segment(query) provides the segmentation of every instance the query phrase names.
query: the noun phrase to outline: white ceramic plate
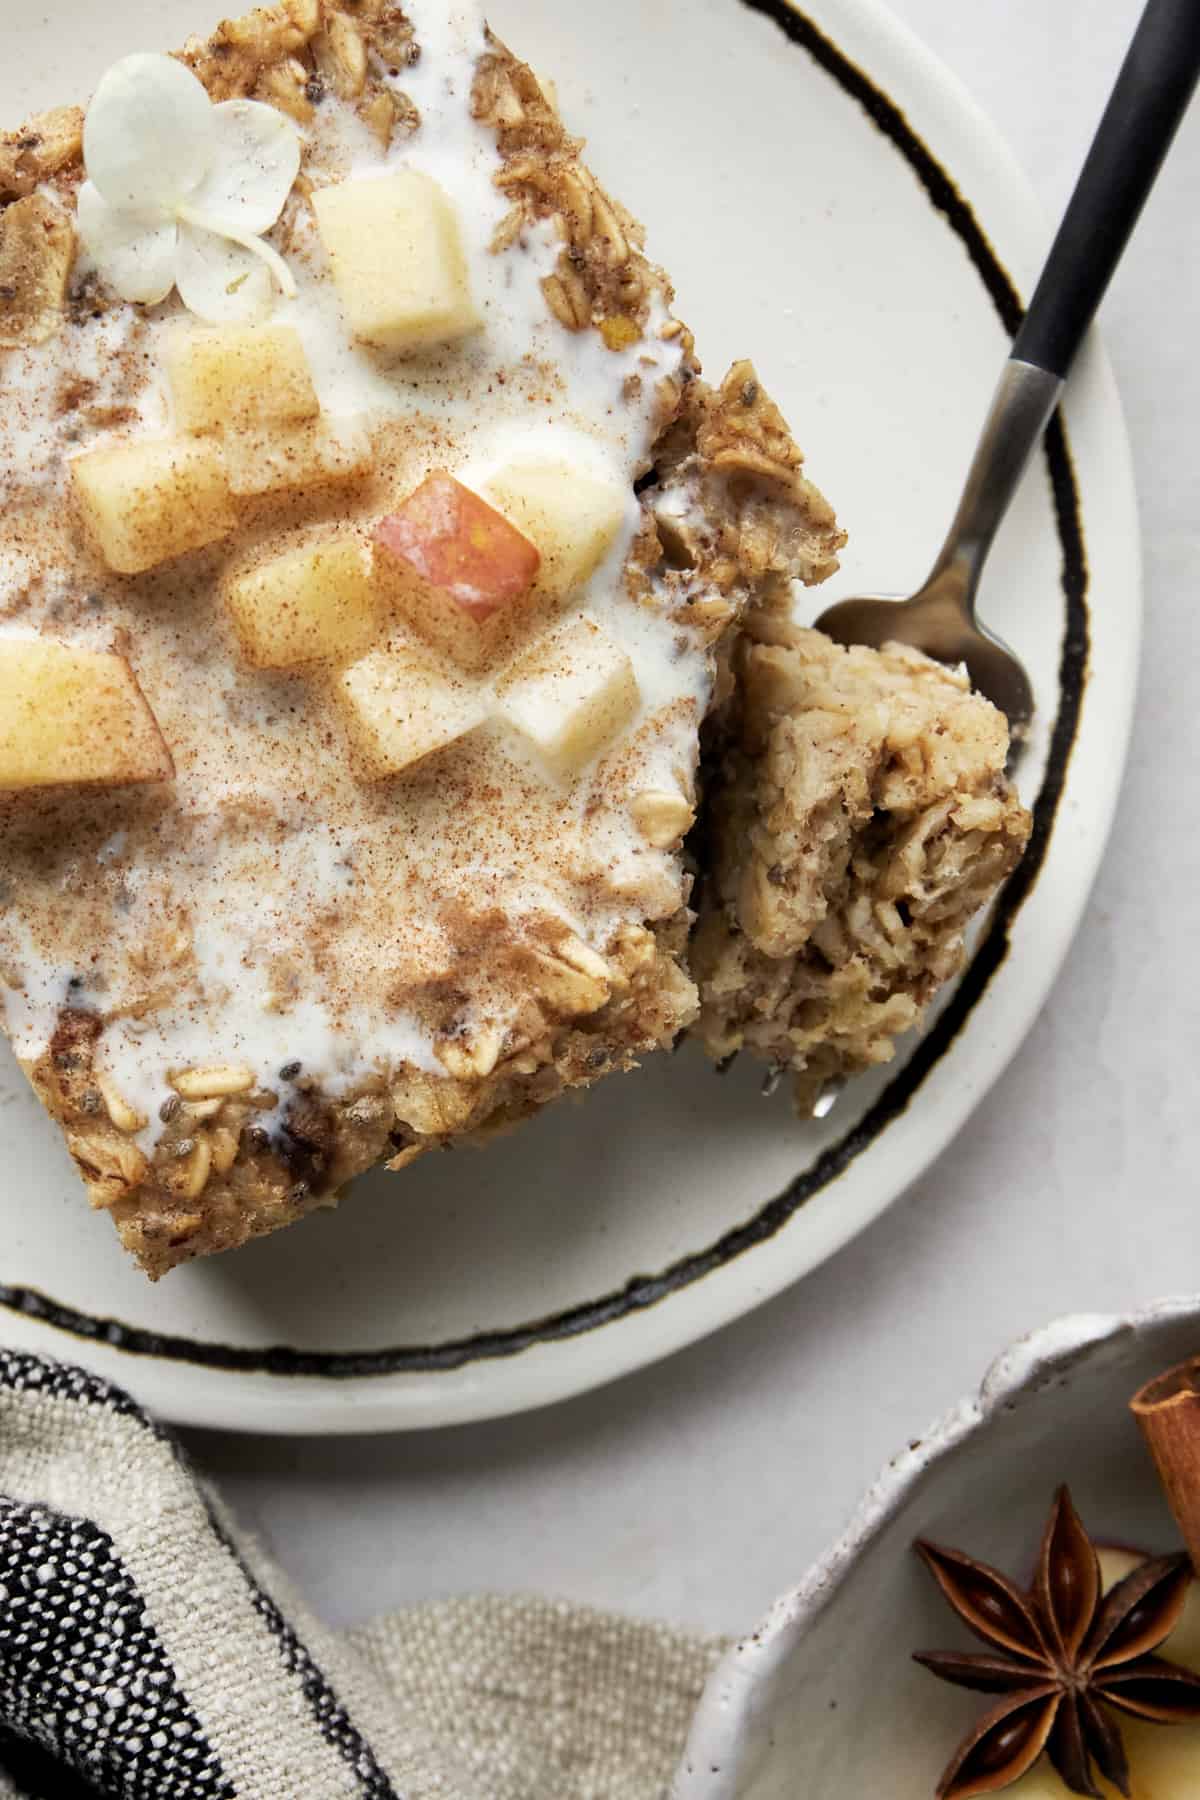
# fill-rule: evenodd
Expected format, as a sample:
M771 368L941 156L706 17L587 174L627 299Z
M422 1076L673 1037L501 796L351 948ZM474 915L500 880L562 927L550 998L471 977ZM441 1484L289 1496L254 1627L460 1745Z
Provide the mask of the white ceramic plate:
M349 1431L421 1426L512 1412L576 1392L659 1357L746 1311L814 1267L879 1214L937 1154L1017 1049L1050 987L1080 915L1106 835L1123 762L1140 639L1137 522L1119 404L1100 350L1085 353L1067 404L1069 454L1060 434L1019 499L988 576L985 612L1031 666L1041 711L1022 779L1039 821L1031 850L962 985L932 1030L884 1075L859 1082L822 1125L796 1123L783 1096L768 1105L748 1064L718 1081L690 1051L562 1107L486 1154L442 1156L398 1178L368 1177L344 1209L150 1287L121 1256L107 1219L89 1214L64 1152L9 1060L1 1061L0 1331L11 1341L88 1361L176 1420L263 1430ZM951 510L1015 316L1048 238L1011 155L940 65L871 0L817 0L803 16L782 0L619 0L584 8L548 0L494 0L494 26L557 81L566 117L591 139L593 164L644 217L712 373L750 350L852 534L843 574L819 601L864 587L902 589L923 575ZM57 0L52 26L36 8L6 19L0 114L8 119L85 90L118 52L180 40L205 19L206 0Z
M1012 1346L995 1361L975 1395L893 1457L864 1498L847 1532L719 1665L705 1691L671 1797L675 1800L832 1800L854 1794L897 1800L928 1800L953 1750L987 1702L935 1682L908 1653L969 1643L910 1549L917 1536L957 1547L1019 1577L1031 1566L1055 1489L1065 1480L1088 1528L1096 1538L1166 1553L1179 1545L1179 1534L1127 1403L1146 1381L1195 1353L1200 1336L1200 1296L1167 1300L1130 1316L1079 1316L1059 1320Z

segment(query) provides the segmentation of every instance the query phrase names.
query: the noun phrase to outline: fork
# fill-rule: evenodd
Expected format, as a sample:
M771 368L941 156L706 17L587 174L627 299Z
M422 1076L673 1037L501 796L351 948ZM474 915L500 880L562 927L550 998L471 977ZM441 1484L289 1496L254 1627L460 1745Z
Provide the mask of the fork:
M944 662L965 666L974 687L1007 715L1015 751L1023 744L1034 712L1033 684L1017 654L979 621L976 605L979 583L992 542L1058 403L1073 360L1119 262L1195 89L1200 70L1200 0L1149 0L998 385L950 532L925 583L910 598L864 596L836 602L817 619L816 628L840 643L879 647L893 641L911 645Z

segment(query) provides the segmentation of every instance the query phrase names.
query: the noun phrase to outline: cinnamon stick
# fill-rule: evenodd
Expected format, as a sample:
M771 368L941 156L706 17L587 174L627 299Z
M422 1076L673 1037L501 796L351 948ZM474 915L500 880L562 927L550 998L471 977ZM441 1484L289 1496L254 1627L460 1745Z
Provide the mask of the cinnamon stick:
M1198 1576L1200 1576L1200 1355L1181 1364L1148 1382L1129 1403L1155 1462L1159 1477Z

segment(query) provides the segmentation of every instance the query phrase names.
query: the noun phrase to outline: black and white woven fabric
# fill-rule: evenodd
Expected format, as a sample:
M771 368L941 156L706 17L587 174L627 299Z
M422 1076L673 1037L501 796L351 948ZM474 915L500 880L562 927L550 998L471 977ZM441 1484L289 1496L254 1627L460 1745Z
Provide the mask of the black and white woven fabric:
M175 1442L124 1394L82 1371L27 1355L0 1351L0 1800L548 1800L663 1800L700 1686L719 1646L674 1632L534 1599L460 1599L377 1622L352 1634L334 1635L312 1618L259 1548L242 1536L198 1481Z

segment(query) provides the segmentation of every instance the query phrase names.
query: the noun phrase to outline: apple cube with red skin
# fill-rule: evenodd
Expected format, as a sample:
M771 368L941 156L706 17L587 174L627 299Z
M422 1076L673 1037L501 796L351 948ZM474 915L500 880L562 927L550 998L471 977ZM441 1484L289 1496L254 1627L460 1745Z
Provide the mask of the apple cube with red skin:
M375 529L375 571L381 591L398 608L418 634L463 667L477 671L492 663L525 625L533 606L532 591L542 562L537 548L493 507L446 472L432 473L396 512L383 520Z

